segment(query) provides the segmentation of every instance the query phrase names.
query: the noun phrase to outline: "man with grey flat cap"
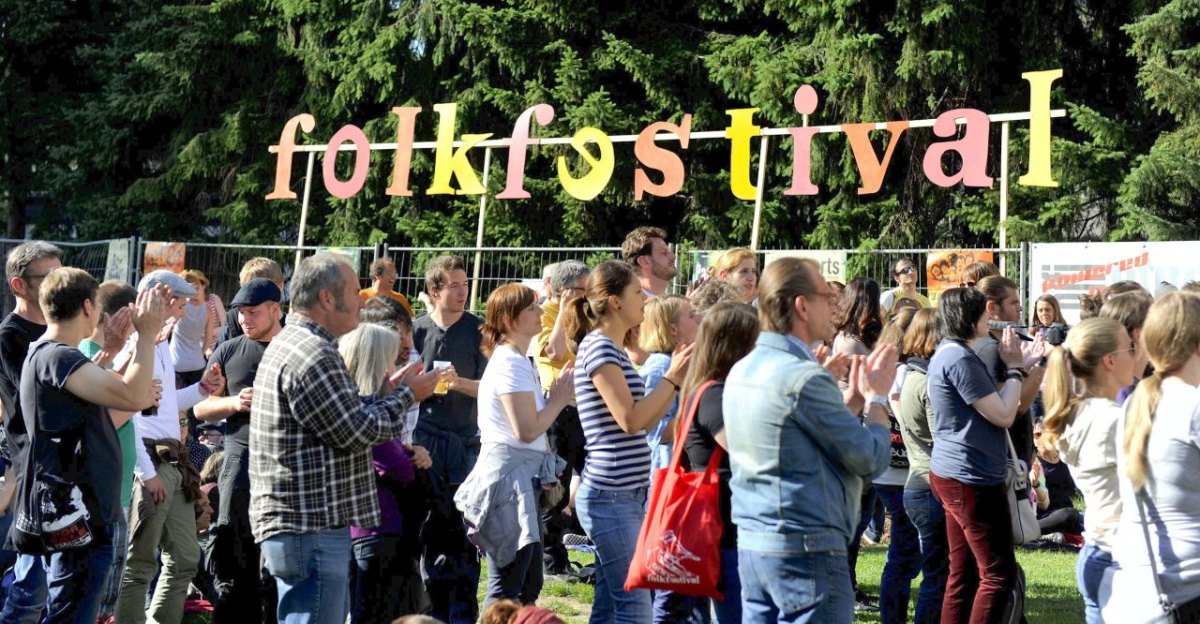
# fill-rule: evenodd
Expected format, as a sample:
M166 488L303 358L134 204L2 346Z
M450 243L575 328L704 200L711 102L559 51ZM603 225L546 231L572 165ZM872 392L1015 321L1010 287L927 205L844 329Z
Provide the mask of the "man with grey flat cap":
M209 360L209 368L218 368L227 379L224 391L216 392L194 407L197 418L210 422L225 420L225 453L217 487L221 504L212 529L211 567L216 595L213 617L214 624L225 622L264 622L264 605L272 615L276 607L274 595L260 597L260 552L251 531L249 511L250 494L249 459L250 406L253 399L254 380L266 348L281 329L281 291L276 283L266 278L253 278L235 294L230 306L236 312L241 334L219 345ZM261 584L265 590L274 590L274 581Z
M212 393L223 389L225 381L219 370L210 368L199 383L176 390L174 366L169 351L168 334L164 331L157 337L154 378L163 381L162 396L157 408L136 413L133 417L137 436L135 476L140 487L135 487L131 510L129 551L116 612L116 622L143 624L148 616L158 622L181 622L189 582L195 575L199 558L199 548L195 528L195 505L199 498L199 476L189 462L187 451L180 438L180 421L182 414ZM172 297L167 317L177 319L182 316L188 299L197 291L180 276L168 270L156 270L146 275L138 284L138 293L163 285L170 290ZM162 571L149 609L144 608L148 584L158 570L158 549L162 550Z

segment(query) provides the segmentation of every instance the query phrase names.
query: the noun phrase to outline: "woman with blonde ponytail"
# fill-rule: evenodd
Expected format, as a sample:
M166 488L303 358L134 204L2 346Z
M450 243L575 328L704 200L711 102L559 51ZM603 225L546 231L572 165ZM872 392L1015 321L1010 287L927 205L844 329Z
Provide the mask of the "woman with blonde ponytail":
M1115 400L1120 389L1132 375L1135 363L1133 342L1126 328L1117 320L1106 318L1091 318L1083 321L1070 331L1064 344L1050 353L1042 392L1046 408L1040 444L1058 449L1086 503L1085 526L1086 540L1077 560L1077 583L1084 601L1086 622L1092 624L1102 623L1099 596L1102 581L1116 570L1112 553L1114 537L1122 512L1117 473L1117 428L1124 411Z
M1155 372L1137 386L1118 430L1119 449L1118 460L1122 512L1113 553L1119 568L1101 589L1102 616L1106 622L1134 623L1167 621L1167 615L1160 606L1158 585L1172 604L1193 612L1199 605L1189 603L1200 598L1200 498L1194 493L1200 468L1200 344L1200 297L1190 293L1174 292L1163 296L1149 308L1141 338Z

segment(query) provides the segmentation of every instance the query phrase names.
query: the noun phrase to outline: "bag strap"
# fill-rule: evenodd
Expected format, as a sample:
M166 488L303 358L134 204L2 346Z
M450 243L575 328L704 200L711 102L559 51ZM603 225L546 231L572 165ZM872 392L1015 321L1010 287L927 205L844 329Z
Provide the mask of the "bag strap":
M1160 605L1165 613L1170 613L1174 610L1175 606L1169 599L1162 586L1157 567L1148 529L1148 524L1144 506L1145 491L1144 487L1135 496L1135 500L1139 513L1141 521L1143 534L1146 544L1148 557L1155 586L1158 596Z
M716 380L710 380L700 386L686 404L681 407L684 411L684 416L674 438L674 446L669 470L674 471L680 467L683 453L684 443L689 433L695 417L704 392L716 384Z

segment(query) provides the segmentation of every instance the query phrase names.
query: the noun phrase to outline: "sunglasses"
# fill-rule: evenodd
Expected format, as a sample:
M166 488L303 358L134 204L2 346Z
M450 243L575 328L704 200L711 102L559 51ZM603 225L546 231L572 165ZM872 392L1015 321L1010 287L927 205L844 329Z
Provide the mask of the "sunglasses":
M911 266L910 267L906 267L895 272L898 275L907 275L915 272L916 268Z

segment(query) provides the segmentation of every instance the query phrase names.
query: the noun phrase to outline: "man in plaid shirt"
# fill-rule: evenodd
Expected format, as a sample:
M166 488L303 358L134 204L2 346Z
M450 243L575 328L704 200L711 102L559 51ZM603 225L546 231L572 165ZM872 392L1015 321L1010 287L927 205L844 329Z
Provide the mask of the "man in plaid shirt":
M380 514L370 450L374 445L402 436L407 411L415 403L433 394L438 372L421 373L418 366L408 366L387 379L379 399L366 406L337 349L336 339L357 327L360 302L357 276L344 258L334 254L318 254L303 261L292 282L292 312L285 327L267 347L255 380L249 444L252 530L261 547L268 571L276 578L279 593L278 616L280 622L344 623L348 610L348 573L351 553L350 524L369 527L379 524Z

